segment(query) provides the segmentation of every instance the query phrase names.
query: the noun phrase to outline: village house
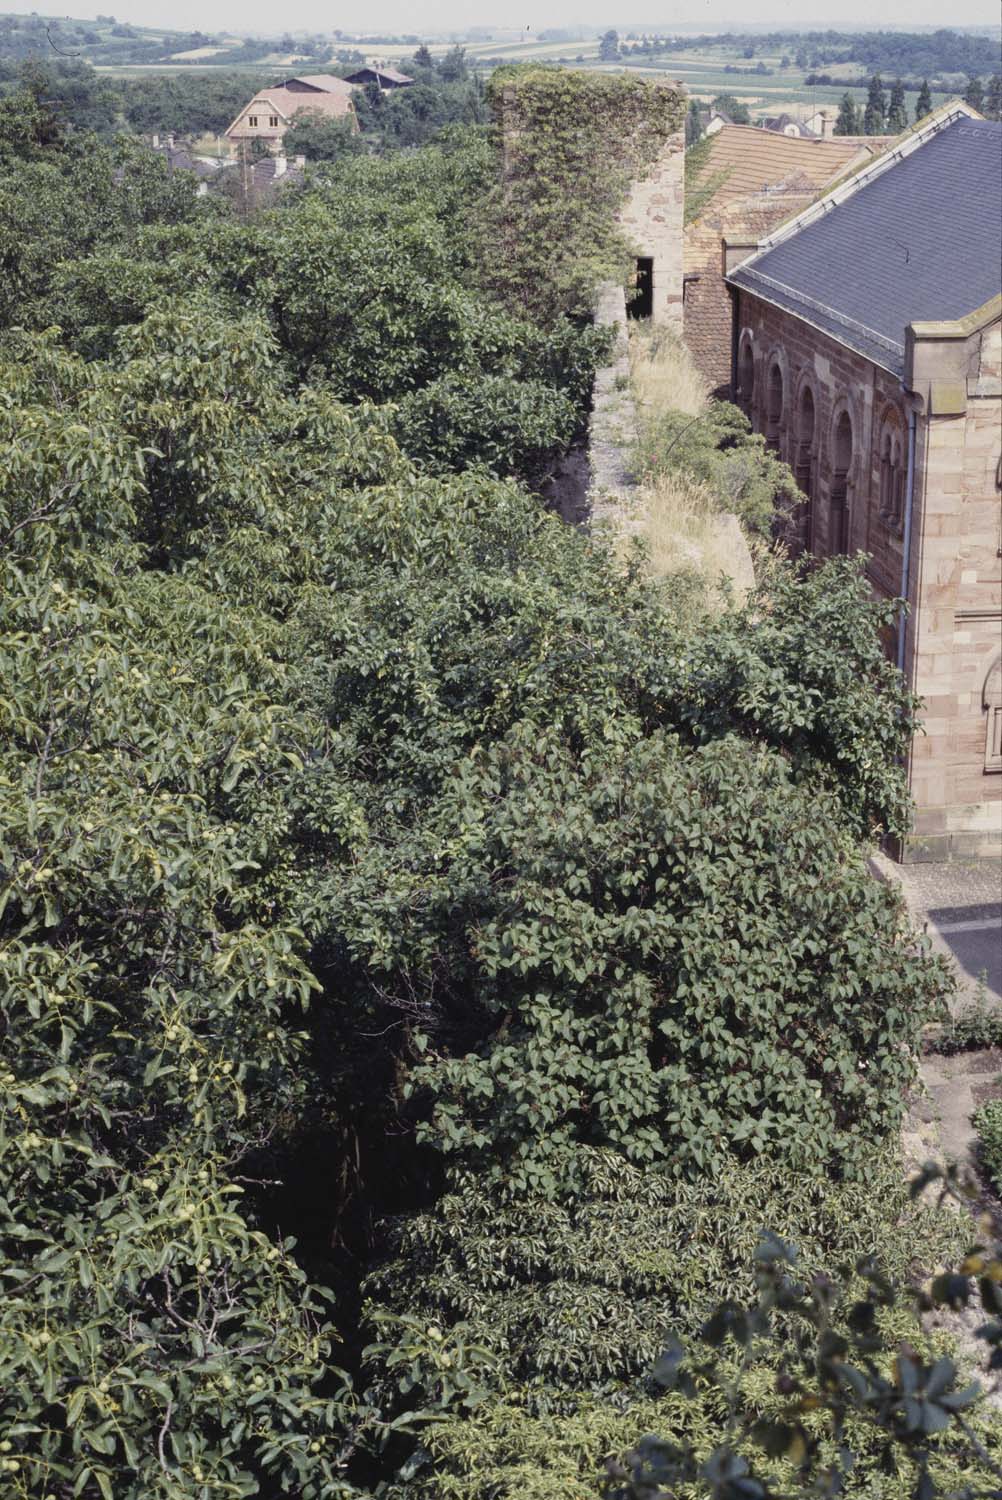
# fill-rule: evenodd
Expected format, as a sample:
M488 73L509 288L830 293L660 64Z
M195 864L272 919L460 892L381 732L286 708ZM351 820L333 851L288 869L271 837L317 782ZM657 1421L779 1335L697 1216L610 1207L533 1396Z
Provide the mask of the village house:
M813 138L819 134L807 122L799 120L787 113L774 117L765 117L759 122L760 128L792 138Z
M357 129L353 100L354 86L346 80L330 75L306 75L290 78L279 84L263 87L241 111L225 133L225 138L234 151L254 140L261 141L273 151L279 147L296 114L308 111L329 118L348 120Z
M728 393L731 374L730 337L732 311L723 271L723 241L756 243L783 221L794 216L848 172L869 161L890 143L887 139L847 138L805 140L753 127L728 124L715 133L697 180L689 185L690 212L683 236L684 338L696 364L715 390ZM693 216L690 205L702 198Z
M346 81L352 85L361 86L376 84L382 92L388 92L413 85L414 79L393 68L374 64L365 66L348 75Z
M1002 128L955 104L940 111L766 239L751 256L747 245L727 245L727 281L733 292L732 391L756 429L793 469L804 495L801 543L817 556L866 553L868 579L876 595L909 601L888 647L924 705L923 732L914 738L906 769L917 809L914 833L895 853L906 860L1002 853L1002 274Z

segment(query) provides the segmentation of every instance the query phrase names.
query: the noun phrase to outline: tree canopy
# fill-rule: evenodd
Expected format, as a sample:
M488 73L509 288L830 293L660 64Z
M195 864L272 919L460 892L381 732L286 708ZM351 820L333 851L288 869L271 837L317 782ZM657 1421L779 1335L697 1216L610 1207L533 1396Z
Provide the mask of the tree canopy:
M16 1500L201 1500L205 1494L322 1500L404 1496L598 1496L604 1456L627 1451L658 1419L646 1374L671 1312L692 1332L767 1211L821 1271L868 1247L900 1266L952 1248L949 1222L893 1194L887 1159L925 1021L937 1013L946 980L891 892L865 871L866 841L910 816L900 763L918 709L879 643L889 615L851 559L811 569L774 558L746 604L712 608L696 587L653 579L642 555L558 520L539 500L543 478L581 431L605 337L580 314L589 290L621 264L613 220L630 162L589 156L572 177L598 235L546 268L548 297L496 264L500 159L482 130L452 130L434 148L323 164L279 206L244 224L142 148L54 131L30 89L0 134L0 250L5 266L0 344L0 799L0 1464ZM767 1413L783 1348L763 1349L746 1410ZM717 475L728 457L711 435L693 432L688 461ZM889 1461L879 1441L862 1452L855 1494ZM554 144L523 139L523 185ZM634 161L656 148L666 118L654 113ZM607 96L643 107L644 91L611 79ZM542 234L559 205L550 188L538 196ZM532 129L561 95L541 83ZM691 1429L720 1427L712 1396ZM527 186L511 223L531 224Z

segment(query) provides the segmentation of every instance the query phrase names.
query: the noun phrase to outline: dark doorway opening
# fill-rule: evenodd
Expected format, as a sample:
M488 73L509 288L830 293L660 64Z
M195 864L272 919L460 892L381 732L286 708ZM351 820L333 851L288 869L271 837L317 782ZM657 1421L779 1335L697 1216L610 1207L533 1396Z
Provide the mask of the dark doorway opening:
M633 318L650 318L653 313L653 295L654 289L653 266L653 257L639 257L636 262L635 283L634 291L627 308L628 315Z

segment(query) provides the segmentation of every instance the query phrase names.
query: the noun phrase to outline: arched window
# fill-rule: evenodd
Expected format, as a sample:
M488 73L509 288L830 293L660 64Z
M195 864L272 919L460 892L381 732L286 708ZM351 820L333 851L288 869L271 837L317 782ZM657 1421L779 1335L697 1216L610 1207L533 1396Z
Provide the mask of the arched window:
M746 337L741 346L738 365L738 402L746 413L750 415L754 393L754 356L750 338Z
M896 530L900 530L902 524L904 505L905 475L904 446L902 427L896 415L890 415L885 421L882 431L879 457L880 463L879 514L887 525Z
M783 373L778 361L773 361L769 370L766 409L766 429L765 434L767 445L778 453L780 445L780 432L783 415L784 399Z
M795 474L799 487L810 500L812 493L814 444L816 420L813 394L810 386L805 386L802 391L797 413L796 437Z
M984 770L986 774L1002 773L1002 653L992 662L985 679L982 696L982 707L987 713L986 736Z
M853 456L853 436L851 420L847 411L843 410L838 419L833 438L829 520L829 553L847 553L849 545L849 477Z

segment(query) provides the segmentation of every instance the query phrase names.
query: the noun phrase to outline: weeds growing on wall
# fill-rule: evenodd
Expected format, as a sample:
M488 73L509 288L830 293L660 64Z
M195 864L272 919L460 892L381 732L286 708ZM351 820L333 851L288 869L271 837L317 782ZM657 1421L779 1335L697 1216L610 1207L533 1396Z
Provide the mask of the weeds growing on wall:
M670 330L646 329L632 333L636 349L633 359L634 378L639 397L638 434L634 465L637 479L647 485L664 476L682 476L704 487L715 499L720 510L736 514L749 532L769 540L780 530L804 498L790 469L769 450L763 437L753 432L746 416L732 403L706 399L705 386L684 348Z

